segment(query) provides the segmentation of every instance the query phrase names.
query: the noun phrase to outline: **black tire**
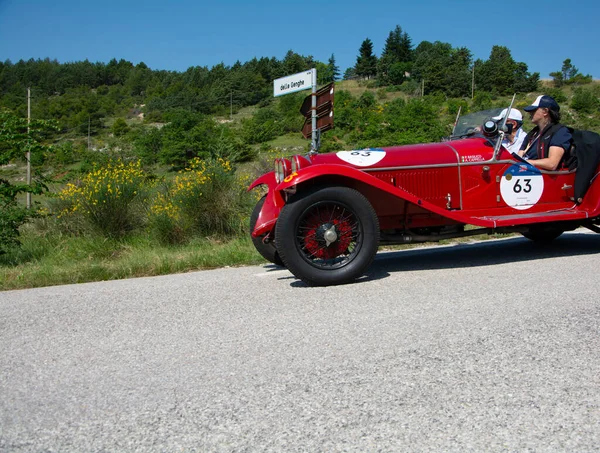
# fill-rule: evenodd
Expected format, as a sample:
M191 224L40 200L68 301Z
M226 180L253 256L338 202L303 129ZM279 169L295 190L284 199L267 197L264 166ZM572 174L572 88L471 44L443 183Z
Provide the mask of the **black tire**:
M251 235L252 242L259 254L268 261L279 266L284 266L284 265L277 251L274 241L263 242L264 237L254 237ZM258 217L266 198L266 194L258 201L253 210L250 217L250 234L252 233L255 227Z
M548 244L560 236L565 230L559 228L553 227L533 226L527 232L521 233L524 237L534 242L541 244Z
M379 224L377 216L369 201L359 191L346 187L326 187L295 196L281 211L275 229L276 246L283 263L295 276L311 286L325 286L349 283L361 276L371 264L377 252L379 244Z

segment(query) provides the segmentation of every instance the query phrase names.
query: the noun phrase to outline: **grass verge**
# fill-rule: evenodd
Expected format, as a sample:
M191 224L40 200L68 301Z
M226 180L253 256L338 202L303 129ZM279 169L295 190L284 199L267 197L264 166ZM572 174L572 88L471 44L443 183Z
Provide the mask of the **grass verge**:
M229 266L251 265L266 262L256 251L249 238L220 241L208 239L196 240L184 246L159 246L155 243L141 237L118 241L87 237L35 237L26 235L22 239L23 245L17 256L6 255L0 258L0 290L19 289L88 282L170 274ZM11 260L21 263L14 266Z
M0 291L130 278L163 275L218 268L260 264L266 262L256 251L249 237L221 241L207 238L197 239L186 245L174 246L160 246L146 237L137 237L124 240L113 240L94 237L76 237L53 235L43 237L30 233L22 237L23 246L11 255L0 256ZM461 242L469 242L506 237L513 235L480 235L441 241L437 243L423 243L380 247L380 251L410 249L438 244L443 245Z

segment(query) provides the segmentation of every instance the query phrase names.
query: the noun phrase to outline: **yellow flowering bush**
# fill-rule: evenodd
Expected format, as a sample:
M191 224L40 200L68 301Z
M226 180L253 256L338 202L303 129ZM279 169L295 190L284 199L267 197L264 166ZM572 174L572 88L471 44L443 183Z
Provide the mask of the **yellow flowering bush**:
M246 194L247 180L237 176L229 161L220 158L212 160L203 160L196 158L156 195L150 207L149 224L154 233L161 241L171 243L183 242L194 234L224 236L242 233L245 229L245 220L251 209L251 194Z
M105 165L100 167L96 166L79 181L75 183L70 183L57 195L59 211L57 217L67 223L76 223L80 221L109 237L119 237L134 229L143 223L143 205L146 189L146 176L139 161L126 163L120 161L110 161Z

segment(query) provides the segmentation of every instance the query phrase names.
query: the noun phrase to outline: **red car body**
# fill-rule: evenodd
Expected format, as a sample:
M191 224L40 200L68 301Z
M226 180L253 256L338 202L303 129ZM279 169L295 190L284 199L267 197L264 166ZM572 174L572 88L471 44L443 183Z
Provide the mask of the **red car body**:
M338 152L326 154L313 153L306 157L294 156L291 160L281 159L277 162L278 174L272 171L253 182L250 189L263 184L268 186L268 193L258 206L251 220L251 233L258 250L270 261L285 265L299 278L311 285L330 285L350 282L363 274L370 264L379 245L431 241L484 233L518 232L533 240L550 241L565 231L585 225L597 232L600 215L600 184L594 177L581 203L574 202L575 171L544 171L536 168L496 143L502 136L488 137L477 134L466 138L435 143ZM370 206L353 208L352 196L366 200ZM342 211L356 211L354 217L344 223ZM278 228L281 215L285 215L285 229ZM298 208L292 207L297 200L307 200ZM363 259L357 258L360 253L374 255ZM375 226L371 225L371 212L376 216ZM377 234L369 233L370 229L378 228ZM466 224L480 228L465 229ZM321 195L326 188L328 195ZM367 214L358 214L361 209Z

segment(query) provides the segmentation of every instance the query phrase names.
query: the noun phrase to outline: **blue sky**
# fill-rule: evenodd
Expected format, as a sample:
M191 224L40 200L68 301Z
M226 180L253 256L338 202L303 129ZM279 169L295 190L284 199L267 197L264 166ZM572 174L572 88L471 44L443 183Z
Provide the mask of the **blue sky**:
M514 60L527 63L530 72L539 72L542 78L561 68L563 60L569 57L581 73L600 79L600 0L525 2L499 2L436 0L403 1L395 0L259 1L218 0L206 1L109 0L89 2L82 0L0 0L0 61L47 57L63 62L85 60L107 62L112 58L125 59L136 64L142 61L153 69L183 71L192 66L213 66L221 62L230 66L240 59L242 63L256 57L275 57L281 60L289 49L303 55L311 55L325 63L333 53L342 72L355 64L360 45L367 36L373 41L375 54L380 55L389 32L399 25L407 32L415 46L423 40L448 42L454 47L468 47L476 58L487 59L494 44L510 48Z

